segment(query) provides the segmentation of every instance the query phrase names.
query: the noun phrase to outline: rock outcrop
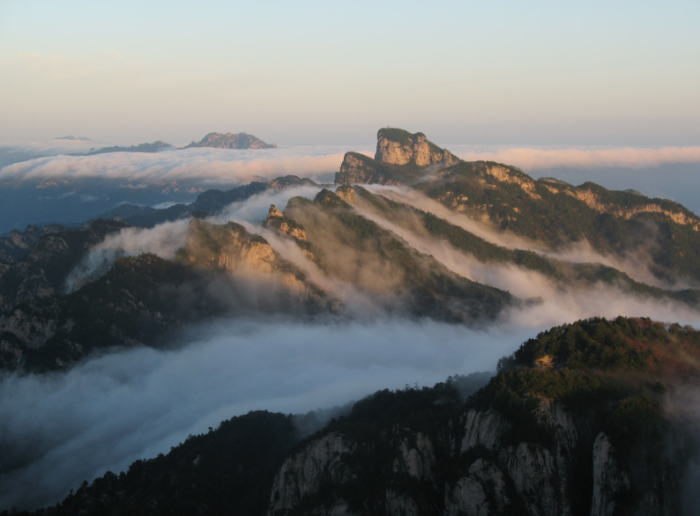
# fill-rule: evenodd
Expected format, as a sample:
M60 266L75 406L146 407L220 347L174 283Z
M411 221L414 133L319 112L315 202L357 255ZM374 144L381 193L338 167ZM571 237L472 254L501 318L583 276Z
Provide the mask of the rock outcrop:
M448 167L461 161L449 151L440 148L428 140L423 133L412 134L401 129L380 129L377 135L377 147L374 159L359 153L351 152L346 153L340 169L335 178L335 184L367 184L404 185L414 183L429 174L443 168Z
M487 516L493 514L525 514L535 516L571 516L582 502L589 506L591 516L613 516L619 499L631 486L628 473L618 465L610 439L600 433L593 443L588 434L577 429L573 416L557 404L544 399L539 410L539 422L552 440L548 445L524 441L509 443L504 432L512 430L503 417L491 412L468 411L464 419L461 446L456 446L445 433L431 436L405 428L374 435L370 442L354 442L349 435L333 432L308 443L303 450L286 461L274 480L268 516L280 516L301 511L307 514L362 514L377 506L384 507L387 515L399 516L433 513L454 516ZM633 505L646 514L661 515L672 514L674 496L660 473L660 487ZM361 451L361 446L370 446L393 458L391 468L372 472L368 469L370 461ZM370 477L378 484L351 504L341 494L358 489L356 480ZM593 477L592 492L582 485L581 477L588 475ZM463 472L454 480L445 480L445 470ZM434 502L437 497L442 497L441 505ZM396 433L404 435L397 440Z
M275 205L271 205L268 214L267 218L264 224L268 229L275 229L284 234L303 242L307 241L307 235L304 228L293 220L286 217L282 212L277 209Z
M400 165L412 164L419 167L424 167L430 165L441 164L447 166L454 164L461 160L448 151L437 146L428 140L424 134L419 132L412 134L402 129L394 128L383 128L378 131L377 138L377 146L375 156L375 160L385 163Z

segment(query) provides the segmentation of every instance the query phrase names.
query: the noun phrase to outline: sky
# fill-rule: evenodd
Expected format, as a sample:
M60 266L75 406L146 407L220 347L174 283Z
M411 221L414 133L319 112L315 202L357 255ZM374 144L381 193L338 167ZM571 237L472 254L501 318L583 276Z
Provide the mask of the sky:
M46 139L69 134L117 143L163 140L177 144L197 140L210 131L248 132L277 144L372 144L377 128L388 125L423 131L442 144L695 145L700 139L700 7L699 1L571 1L349 2L123 1L119 2L0 0L0 140Z

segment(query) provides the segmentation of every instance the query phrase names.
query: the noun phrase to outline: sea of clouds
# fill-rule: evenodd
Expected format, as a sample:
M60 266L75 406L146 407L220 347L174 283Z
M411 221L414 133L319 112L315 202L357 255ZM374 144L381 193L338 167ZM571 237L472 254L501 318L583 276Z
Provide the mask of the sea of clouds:
M60 500L68 490L109 470L121 471L134 460L167 451L191 433L200 433L228 418L256 408L295 413L346 403L382 388L399 388L407 384L430 385L452 374L495 370L496 361L545 328L591 316L647 316L662 320L700 325L699 314L670 302L655 302L623 294L613 287L600 286L583 292L559 290L541 275L515 267L484 266L462 252L404 231L370 213L364 214L401 236L414 248L432 256L452 270L471 279L504 288L524 298L542 296L542 303L507 312L496 325L478 330L456 325L391 317L369 302L355 319L325 319L314 324L278 318L224 320L186 330L168 351L143 348L117 351L87 360L67 372L40 376L6 375L0 383L0 442L5 456L0 481L0 508L16 506L37 507ZM143 181L197 177L205 181L243 181L253 177L271 178L288 173L325 180L340 166L342 149L294 148L257 151L223 151L209 148L162 152L154 155L119 153L87 157L61 156L35 159L2 168L0 178L20 179L90 175ZM186 220L145 229L128 228L98 244L69 280L75 288L103 273L120 256L152 252L171 259L186 237ZM233 220L266 237L276 251L306 272L317 284L349 304L363 297L348 287L324 276L297 248L260 227L271 203L282 209L294 194L312 198L319 188L305 187L264 193L230 207L214 221ZM535 244L511 235L492 232L487 226L457 214L443 214L439 205L400 189L382 189L382 193L439 215L499 245L543 251ZM645 272L634 264L614 262L616 266L638 277ZM600 261L608 258L577 251L570 256ZM657 165L663 164L669 153L656 153Z

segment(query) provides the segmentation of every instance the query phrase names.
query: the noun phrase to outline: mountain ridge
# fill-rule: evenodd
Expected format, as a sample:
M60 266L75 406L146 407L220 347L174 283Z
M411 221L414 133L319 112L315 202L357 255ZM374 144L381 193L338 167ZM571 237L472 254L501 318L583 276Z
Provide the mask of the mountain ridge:
M501 360L497 374L486 383L479 377L453 377L432 387L379 391L353 404L350 410L305 439L291 416L257 411L230 419L208 433L192 436L164 456L133 463L126 473L110 473L89 483L41 514L121 514L125 511L145 515L171 514L174 509L189 513L225 514L236 504L248 503L246 514L276 516L299 514L363 514L378 510L387 515L428 514L479 516L486 514L540 515L681 514L690 483L681 488L697 439L688 427L672 427L661 406L665 393L697 380L699 374L700 332L691 328L659 323L646 319L620 317L613 320L594 318L552 328L525 342L514 354ZM685 364L685 377L675 377L676 364ZM675 438L683 454L664 445ZM254 452L243 459L244 449Z
M198 142L192 142L184 148L207 147L225 149L267 149L276 148L277 144L268 144L254 136L243 132L234 134L232 133L224 133L211 132L206 135Z

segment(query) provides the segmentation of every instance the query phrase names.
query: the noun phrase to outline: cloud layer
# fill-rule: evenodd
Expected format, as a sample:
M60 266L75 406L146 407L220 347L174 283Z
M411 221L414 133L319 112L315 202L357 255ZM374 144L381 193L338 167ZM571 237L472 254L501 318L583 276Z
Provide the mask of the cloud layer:
M384 320L372 323L332 323L309 326L282 321L232 322L192 330L185 339L191 343L181 350L165 352L142 348L114 353L84 363L64 375L7 377L0 386L0 441L5 447L6 460L14 454L34 457L27 466L3 477L0 489L0 508L19 504L39 505L58 500L83 480L102 474L106 469L121 470L134 460L167 451L190 433L202 432L223 420L256 408L297 413L354 400L381 388L399 388L407 384L432 384L452 374L494 369L497 358L512 351L527 335L522 332L475 332L444 324L398 320Z
M542 170L560 167L583 168L615 167L632 168L656 167L664 164L679 163L700 163L700 147L626 148L558 148L554 149L540 148L503 148L491 150L476 150L463 146L458 145L451 148L460 158L469 161L494 161L516 166L525 170Z
M34 159L9 165L0 170L0 180L44 180L50 178L81 179L86 178L117 179L147 182L180 181L225 184L234 184L262 178L268 179L289 174L313 178L322 181L332 181L334 173L338 170L344 156L345 148L336 146L309 146L305 147L283 147L275 149L239 150L197 148L149 153L133 153L123 152L102 154L91 156L74 156L62 155Z

